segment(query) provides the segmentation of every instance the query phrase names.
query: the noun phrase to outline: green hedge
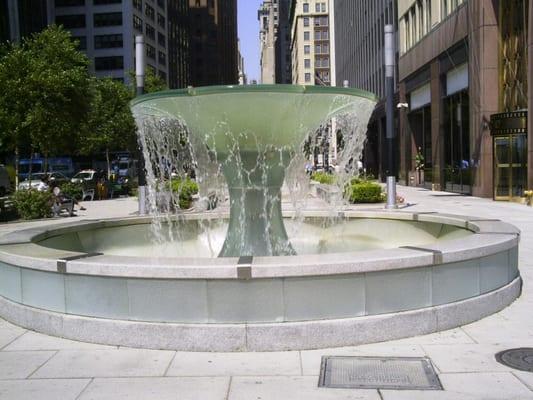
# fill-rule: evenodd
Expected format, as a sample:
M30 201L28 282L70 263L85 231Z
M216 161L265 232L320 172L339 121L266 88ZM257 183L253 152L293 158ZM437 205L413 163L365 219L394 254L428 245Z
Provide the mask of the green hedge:
M335 183L335 176L331 174L329 174L325 172L315 172L311 175L311 179L318 182L322 184L331 184Z
M357 179L353 179L348 187L348 191L347 196L351 203L376 203L383 202L385 197L381 186L377 183L369 181L362 181Z
M179 197L179 201L178 205L180 209L189 209L192 204L192 199L193 195L197 194L199 189L197 183L188 178L184 180L178 179L173 179L170 183L170 187L173 193L177 193Z
M83 191L83 187L81 183L75 183L68 182L64 183L59 186L62 194L66 196L67 197L78 200L82 200Z
M21 218L27 220L44 218L52 216L52 194L47 191L42 192L36 190L30 189L28 190L19 190L12 196L13 203L18 214Z

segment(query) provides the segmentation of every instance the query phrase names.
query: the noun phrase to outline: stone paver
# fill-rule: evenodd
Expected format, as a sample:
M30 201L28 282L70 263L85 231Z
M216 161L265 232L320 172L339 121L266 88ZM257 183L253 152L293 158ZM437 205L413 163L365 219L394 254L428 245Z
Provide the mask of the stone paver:
M167 400L225 400L228 392L230 378L224 377L189 378L114 378L106 379L98 378L93 380L78 399L83 400L144 400L148 399Z
M134 377L163 376L169 365L175 353L170 351L159 351L128 349L120 349L116 350L93 350L59 351L54 358L44 365L34 374L31 378L67 378L104 377ZM0 354L13 354L8 351Z
M6 321L0 319L0 349L4 348L16 339L22 335L27 331Z
M464 196L454 196L420 189L399 187L397 192L411 204L406 211L434 211L501 219L514 224L521 230L520 268L524 283L522 296L502 312L466 326L434 334L363 346L295 352L261 353L196 353L141 350L101 346L54 338L25 330L0 320L0 399L138 399L218 399L222 400L315 399L433 399L440 400L533 399L533 374L510 369L497 363L494 358L495 352L512 347L533 347L533 239L533 209L522 205ZM446 390L442 391L408 391L325 389L317 387L321 355L337 354L384 356L430 356ZM24 226L58 223L79 219L129 216L135 213L137 205L134 199L118 199L104 202L85 202L86 211L80 211L76 218L26 223ZM324 205L316 198L308 202L308 209L320 209ZM9 227L0 223L0 233ZM290 207L290 203L283 202L284 208Z
M14 340L8 345L3 348L3 351L17 351L40 350L86 350L109 349L113 349L113 346L98 345L94 344L81 342L49 336L35 332L22 330L27 333L25 333Z
M41 380L10 380L0 381L0 400L59 400L75 400L91 380L87 379L43 379Z
M377 390L353 390L317 388L318 376L276 377L262 377L237 377L232 379L228 400L277 400L281 399L302 400L380 400Z
M472 373L470 374L441 374L440 379L445 391L438 392L410 391L396 391L382 390L381 392L384 400L411 400L426 399L430 398L446 400L474 399L479 400L504 400L533 399L533 394L517 378L510 373Z
M175 357L167 373L167 376L220 376L273 375L300 375L301 373L299 352L280 352L258 353L194 353L178 352Z
M53 351L37 351L33 352L0 352L0 379L23 379L28 377L41 366L52 357L54 356L55 352Z

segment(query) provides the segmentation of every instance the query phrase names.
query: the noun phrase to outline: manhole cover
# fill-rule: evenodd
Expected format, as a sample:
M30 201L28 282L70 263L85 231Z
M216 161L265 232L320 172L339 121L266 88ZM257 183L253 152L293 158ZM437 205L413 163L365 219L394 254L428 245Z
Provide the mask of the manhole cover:
M524 371L533 372L533 348L517 348L503 351L496 354L496 360L502 364L512 368Z
M336 356L323 356L322 361L319 382L319 387L336 388L394 389L419 390L443 390L439 379L428 358L386 357L358 357Z

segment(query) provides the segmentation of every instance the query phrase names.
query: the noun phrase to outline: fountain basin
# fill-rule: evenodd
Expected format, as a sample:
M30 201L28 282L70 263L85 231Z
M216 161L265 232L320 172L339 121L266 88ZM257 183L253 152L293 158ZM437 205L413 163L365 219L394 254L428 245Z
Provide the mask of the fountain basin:
M502 222L471 217L426 213L368 211L364 212L345 212L343 217L411 224L434 224L466 230L470 233L459 238L395 248L323 254L269 257L226 257L222 258L164 257L158 259L136 256L93 254L49 247L55 237L92 229L147 224L149 219L96 220L13 231L0 239L0 316L18 325L44 333L89 342L148 348L205 351L252 351L302 349L351 345L387 340L445 330L477 320L500 310L508 305L520 294L521 284L518 268L519 231L511 225ZM326 217L318 213L308 213L308 217Z

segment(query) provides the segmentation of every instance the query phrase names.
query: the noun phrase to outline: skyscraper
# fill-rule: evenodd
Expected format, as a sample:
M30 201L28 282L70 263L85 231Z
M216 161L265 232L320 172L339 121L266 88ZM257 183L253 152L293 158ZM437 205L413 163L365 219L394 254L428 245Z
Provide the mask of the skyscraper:
M329 9L330 5L328 0L319 1L301 0L292 0L290 14L291 31L292 73L292 83L297 84L330 86L332 81L331 68L332 47L330 45L330 30Z

